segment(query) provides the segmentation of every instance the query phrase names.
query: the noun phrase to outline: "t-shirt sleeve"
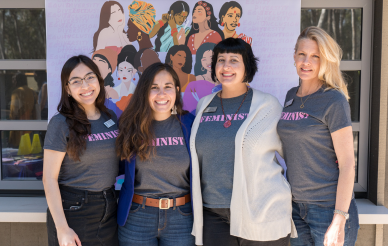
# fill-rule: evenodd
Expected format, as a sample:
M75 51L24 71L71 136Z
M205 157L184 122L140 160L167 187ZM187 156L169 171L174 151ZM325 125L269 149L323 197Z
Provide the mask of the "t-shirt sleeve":
M325 120L328 126L330 133L332 133L343 128L347 127L352 125L351 119L350 106L344 95L338 93L340 93L341 92L337 92L335 96L330 101L326 109L325 114Z
M48 125L46 134L44 142L44 149L48 149L62 152L66 152L67 146L67 142L68 132L69 134L68 126L64 117L60 117L56 114L50 121Z

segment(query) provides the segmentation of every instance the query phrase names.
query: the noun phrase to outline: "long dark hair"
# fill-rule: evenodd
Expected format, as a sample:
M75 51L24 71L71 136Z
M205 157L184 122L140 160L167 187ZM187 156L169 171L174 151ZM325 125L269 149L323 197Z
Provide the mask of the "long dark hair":
M132 96L129 104L121 116L119 122L119 134L116 140L116 149L117 155L124 159L129 160L135 155L139 156L142 161L149 158L153 149L149 145L154 137L152 126L153 116L151 107L149 104L149 96L154 79L157 74L162 71L167 71L173 78L176 90L176 96L175 105L177 109L177 115L181 115L186 113L183 109L180 92L179 92L178 87L180 88L179 78L175 71L169 65L157 62L151 65L147 68L144 71L138 82L137 86Z
M217 44L211 43L203 43L198 49L196 53L196 62L194 66L194 72L195 76L202 75L207 73L207 70L202 71L202 63L201 61L205 52L210 50L213 51L213 50L216 45Z
M224 34L221 30L218 25L217 18L215 17L213 8L211 4L205 1L200 1L203 3L207 4L206 8L207 7L211 8L207 12L205 8L206 16L206 17L209 16L208 13L210 10L210 29L216 31L221 37L223 41L224 39ZM186 35L186 40L185 44L187 45L191 35L199 32L199 25L192 22L191 25L191 29L187 36ZM192 13L192 16L197 6L199 6L198 1L194 6ZM200 5L200 6L204 7L201 5Z
M188 4L186 2L182 1L175 1L170 7L168 14L172 14L171 13L172 10L174 15L175 15L180 13L184 11L187 11L188 15L190 12L190 8ZM168 26L168 22L166 22L159 30L157 34L157 37L155 41L155 50L156 52L160 52L161 42L160 40L164 33L164 31L167 27ZM188 19L184 20L187 21L187 20Z
M109 22L111 14L111 6L115 5L116 4L119 6L123 14L124 12L123 8L121 4L115 1L106 1L101 8L100 14L100 18L99 27L97 31L95 33L93 37L93 53L96 49L97 45L98 37L102 29L109 27ZM125 33L124 29L123 32L124 33Z
M192 55L189 48L185 45L176 45L172 47L171 47L168 52L165 61L165 63L171 66L172 68L172 62L170 56L170 55L175 56L175 54L179 51L184 51L186 54L186 60L185 64L182 68L182 71L188 74L190 74L192 69Z
M83 55L74 56L67 60L64 65L61 72L61 85L62 89L61 98L57 108L58 112L66 117L66 121L69 127L69 138L66 152L73 160L78 161L80 160L80 156L86 148L86 141L85 136L91 133L91 125L84 109L73 97L69 96L67 89L68 85L68 81L71 73L78 65L82 63L92 70L97 76L100 88L100 92L95 101L95 106L110 117L111 116L104 104L105 100L105 96L104 81L100 74L98 67L91 59Z
M136 48L132 45L126 45L126 47L125 45L119 54L118 53L117 62L117 69L119 65L119 64L125 61L126 61L132 65L135 69L137 69L134 62L135 56L137 52Z

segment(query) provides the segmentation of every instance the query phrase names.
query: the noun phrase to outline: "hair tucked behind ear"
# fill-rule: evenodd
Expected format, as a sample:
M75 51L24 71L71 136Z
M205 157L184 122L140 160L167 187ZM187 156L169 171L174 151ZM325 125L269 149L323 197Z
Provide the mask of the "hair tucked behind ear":
M342 50L335 40L321 28L313 26L305 28L298 38L295 47L295 51L296 53L298 48L299 42L303 39L308 39L313 40L317 42L320 54L320 68L319 72L318 77L327 87L327 89L334 89L339 91L343 93L347 100L350 98L348 92L347 85L340 70L340 62L342 58Z
M86 148L86 143L85 136L91 133L91 125L83 108L73 97L69 97L67 90L69 77L72 71L81 63L85 65L93 71L97 76L100 88L100 92L95 101L95 106L110 117L111 116L108 110L104 104L105 100L105 94L104 81L101 76L97 65L89 58L80 54L79 56L74 56L67 60L62 69L61 74L61 78L62 92L60 101L57 108L58 112L66 117L66 121L69 127L69 138L66 152L72 159L78 161L80 160L80 156Z

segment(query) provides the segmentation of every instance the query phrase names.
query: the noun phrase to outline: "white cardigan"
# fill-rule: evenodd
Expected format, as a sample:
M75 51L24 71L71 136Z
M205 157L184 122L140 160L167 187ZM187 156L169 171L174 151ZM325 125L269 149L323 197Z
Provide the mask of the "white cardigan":
M292 218L292 199L290 186L282 174L282 167L276 162L275 151L282 155L282 146L276 128L282 112L282 108L275 96L253 89L253 96L248 116L237 132L235 140L235 157L232 195L230 209L231 213L230 226L230 235L250 240L261 241L277 240L291 233L292 238L296 236L296 230ZM196 238L196 245L203 245L203 207L201 190L200 171L197 153L195 145L196 136L202 114L217 93L213 93L201 99L197 106L196 116L192 128L190 142L190 146L192 161L192 191L194 220L192 233Z

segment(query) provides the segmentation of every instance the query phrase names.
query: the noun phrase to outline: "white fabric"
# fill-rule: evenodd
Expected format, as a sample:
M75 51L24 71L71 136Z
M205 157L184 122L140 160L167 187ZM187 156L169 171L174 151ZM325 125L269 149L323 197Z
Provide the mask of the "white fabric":
M133 94L136 88L136 84L135 84L131 81L130 87L127 90L127 88L122 81L122 83L121 83L117 86L112 89L114 89L116 90L119 96L119 97L128 96L129 94Z
M276 162L275 151L282 155L282 146L276 128L282 112L282 108L275 96L253 89L253 97L248 116L238 131L235 140L235 157L233 187L230 210L231 211L230 230L231 235L249 240L260 241L276 240L286 236L291 233L291 237L296 237L296 232L292 217L292 199L290 186L282 174L282 167ZM200 173L198 158L195 146L195 140L202 113L217 93L201 98L197 106L196 117L193 124L190 141L190 145L192 160L192 190L194 221L192 234L196 237L196 245L203 245L203 218Z

